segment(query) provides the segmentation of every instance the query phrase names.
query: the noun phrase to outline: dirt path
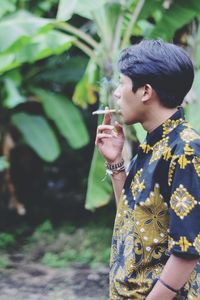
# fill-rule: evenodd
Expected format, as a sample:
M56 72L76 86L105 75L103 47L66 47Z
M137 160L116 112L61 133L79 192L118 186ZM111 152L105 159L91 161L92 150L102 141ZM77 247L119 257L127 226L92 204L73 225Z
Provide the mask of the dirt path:
M20 262L18 263L14 263L7 269L0 272L0 300L79 300L77 299L86 300L108 300L108 269L102 266L96 271L90 268L76 265L76 266L65 269L53 269L45 267L39 264Z

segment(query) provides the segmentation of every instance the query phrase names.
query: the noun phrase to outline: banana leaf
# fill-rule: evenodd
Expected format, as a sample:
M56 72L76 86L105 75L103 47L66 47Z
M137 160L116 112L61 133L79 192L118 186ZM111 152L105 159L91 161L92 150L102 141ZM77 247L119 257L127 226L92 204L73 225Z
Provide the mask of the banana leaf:
M48 117L53 120L58 129L63 136L67 141L72 148L78 149L88 144L89 140L89 136L81 114L79 110L73 103L63 96L53 93L45 91L41 89L33 89L34 93L38 96L41 102Z
M54 132L47 122L42 116L30 115L26 113L17 113L12 115L11 122L21 133L25 143L29 145L38 155L40 157L47 162L51 162L58 158L60 151L60 147Z
M97 149L95 148L92 161L88 179L88 184L86 196L85 208L89 210L96 210L94 209L105 205L110 201L112 193L112 188L110 178L106 177L105 176L105 170L104 161L102 157L99 153Z
M98 9L104 5L109 0L100 0L96 1L86 0L60 0L59 3L57 14L57 19L66 21L70 19L71 18L73 14L77 14L85 18L92 19L92 14L91 12Z
M51 55L57 55L67 50L71 47L73 42L76 39L73 37L55 30L50 31L45 33L41 33L35 36L30 39L28 44L23 45L23 47L16 48L13 53L6 53L0 54L0 74L17 67L26 62L32 63L43 58L48 57Z
M184 25L190 22L194 17L199 15L200 13L200 1L192 0L188 2L188 0L174 0L170 6L167 10L163 11L162 18L158 21L150 35L150 38L162 38L165 40L171 40L176 30L180 28Z
M73 96L73 102L77 105L83 108L86 108L88 104L92 104L96 103L97 99L97 93L98 89L97 82L99 79L99 69L95 62L91 59L89 60L86 70L83 76L76 86L75 89Z
M32 37L41 32L46 32L53 29L53 20L38 17L26 11L21 10L17 12L1 19L0 24L0 52L7 51L13 49L18 49L26 44L28 44Z

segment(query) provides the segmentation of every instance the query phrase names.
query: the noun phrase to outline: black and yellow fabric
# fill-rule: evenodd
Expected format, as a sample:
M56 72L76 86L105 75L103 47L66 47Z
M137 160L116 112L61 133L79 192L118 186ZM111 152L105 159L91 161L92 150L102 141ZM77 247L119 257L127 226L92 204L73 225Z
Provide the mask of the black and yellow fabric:
M173 116L152 132L148 134L144 143L140 145L137 154L131 162L128 174L120 200L117 212L114 229L111 252L110 293L110 300L143 300L150 292L154 283L161 273L171 253L187 259L200 258L200 137L184 118L183 110L181 107ZM190 300L200 299L200 264L198 263L190 278L175 299Z

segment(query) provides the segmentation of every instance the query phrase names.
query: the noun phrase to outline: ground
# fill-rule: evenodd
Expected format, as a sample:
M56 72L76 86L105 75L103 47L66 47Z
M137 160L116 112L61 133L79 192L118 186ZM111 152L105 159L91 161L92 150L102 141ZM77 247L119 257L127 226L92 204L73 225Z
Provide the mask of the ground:
M94 270L89 267L78 264L74 264L74 265L65 269L57 269L49 268L40 264L32 262L27 262L17 253L12 259L13 261L8 268L0 271L0 300L75 300L79 299L84 300L108 300L108 268L104 266L99 266L98 270Z

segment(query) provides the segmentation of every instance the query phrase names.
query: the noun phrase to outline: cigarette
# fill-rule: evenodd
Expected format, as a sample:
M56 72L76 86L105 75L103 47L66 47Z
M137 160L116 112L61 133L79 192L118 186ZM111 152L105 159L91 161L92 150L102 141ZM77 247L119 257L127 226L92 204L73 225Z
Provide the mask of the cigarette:
M106 110L98 110L91 113L94 115L96 115L108 113L120 113L120 110L112 109L108 109Z

